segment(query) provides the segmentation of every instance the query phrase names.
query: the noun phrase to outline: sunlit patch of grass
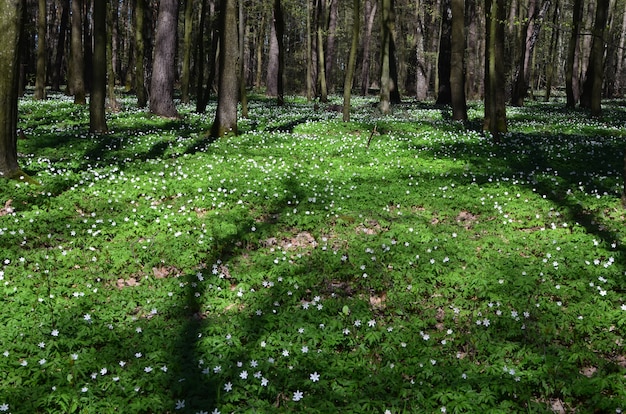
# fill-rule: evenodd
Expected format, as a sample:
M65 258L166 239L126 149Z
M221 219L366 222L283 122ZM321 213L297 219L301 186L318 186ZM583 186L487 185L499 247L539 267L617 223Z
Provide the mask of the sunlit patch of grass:
M608 106L602 120L588 121L586 113L561 111L559 104L535 104L509 111L511 130L498 146L472 127L481 115L480 105L471 105L472 123L451 123L445 109L423 102L396 107L392 116L382 117L369 99L355 98L352 122L342 123L338 111L291 97L283 108L266 99L251 99L249 119L240 120L243 134L210 143L203 137L213 117L193 113L193 106L180 106L181 120L163 120L133 108L133 99L125 96L122 111L108 116L110 135L88 135L86 113L69 102L21 100L21 126L29 138L20 142L21 164L43 184L39 187L17 182L0 182L0 284L4 301L0 321L0 409L13 412L228 412L243 411L282 412L548 412L560 404L568 410L618 412L626 407L624 336L626 325L624 214L620 206L622 133L620 106Z

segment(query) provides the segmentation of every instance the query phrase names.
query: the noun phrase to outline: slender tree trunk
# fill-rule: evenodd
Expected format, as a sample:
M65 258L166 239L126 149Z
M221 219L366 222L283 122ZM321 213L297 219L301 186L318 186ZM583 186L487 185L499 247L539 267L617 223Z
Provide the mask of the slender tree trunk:
M205 105L203 106L205 91L204 83L205 77L205 50L206 46L205 31L207 8L207 0L202 0L200 7L199 14L198 43L196 50L196 54L195 58L196 64L196 112L202 113L206 110Z
M210 137L217 138L229 134L237 134L237 108L238 98L237 69L238 65L237 61L239 53L238 51L237 28L237 0L222 0L220 14L220 42L218 96L218 101L215 119L210 132Z
M51 81L51 89L59 92L63 74L63 69L64 65L63 62L65 54L66 44L66 34L68 29L69 17L69 11L70 7L69 0L61 0L61 5L62 9L56 46L56 51L54 64L52 68Z
M591 115L596 117L601 115L601 104L603 76L604 74L603 65L605 45L604 36L604 29L607 22L609 0L597 0L596 14L593 32L591 51L581 98L580 107L591 109Z
M149 108L151 113L162 116L175 118L179 116L174 103L173 97L175 77L176 30L177 26L177 22L178 0L161 0L158 13L152 76L150 90Z
M82 37L83 33L83 24L82 20L83 12L83 0L71 0L71 6L72 10L71 17L71 52L70 56L71 60L70 65L70 92L74 97L74 103L81 105L86 104L86 96L84 76L84 66L83 41Z
M271 22L269 51L267 77L266 84L266 96L276 97L279 105L284 103L284 85L283 81L284 71L284 19L280 0L274 0L273 11L273 16Z
M328 24L325 55L325 73L328 89L332 94L335 90L334 86L333 73L336 58L335 54L336 44L336 38L338 15L338 10L339 0L326 0L326 6L328 18Z
M325 56L323 44L324 22L324 14L323 2L326 0L317 0L317 40L317 61L318 65L317 76L319 87L319 94L320 102L326 103L328 100L328 95L327 82L325 70Z
M343 106L343 121L346 122L350 120L350 112L351 106L350 102L351 98L351 93L356 63L356 58L357 54L360 29L360 4L361 0L354 0L353 4L353 16L352 39L348 63L344 83Z
M451 29L451 51L450 82L451 100L453 115L453 120L466 121L468 117L465 90L465 0L452 0L451 7L452 16Z
M47 19L46 0L38 0L37 29L37 53L36 76L34 96L34 100L42 100L46 98L46 63L47 55L46 51L47 47L47 35L46 37L47 29Z
M93 42L94 46L92 58L93 58L92 85L89 104L90 114L90 131L93 133L104 133L108 130L106 122L105 111L106 87L106 81L107 61L106 57L107 41L106 19L107 13L107 0L99 0L94 3L93 18Z
M622 88L624 61L624 50L626 46L626 6L623 12L622 22L622 26L620 34L619 46L617 52L616 62L615 91L616 96L623 96Z
M83 60L84 64L84 76L85 88L88 93L91 89L92 85L91 86L92 76L93 46L91 41L87 41L93 37L92 31L91 12L92 0L83 0L84 4L83 5L83 48L84 56Z
M239 36L239 73L238 80L240 88L239 91L239 97L241 104L242 118L248 118L248 105L245 70L245 50L247 33L246 31L247 25L244 10L244 0L239 0L238 9L239 18L238 22L239 24L238 28Z
M113 35L115 24L114 16L118 15L118 1L110 2L112 1L102 0L107 3L107 16L106 23L108 29L106 33L106 55L108 58L106 59L107 77L106 75L108 106L113 113L119 111L120 106L115 94L115 87L116 81L115 70L116 66L113 59L114 51L113 45L114 43Z
M307 44L306 61L306 73L307 101L311 101L313 95L312 62L312 50L311 17L311 0L305 0L307 9L306 16L306 40Z
M135 17L135 28L134 32L135 36L135 65L135 89L137 97L137 104L138 108L145 108L148 101L145 80L145 39L144 35L145 25L145 16L147 12L147 7L146 0L136 0Z
M439 40L438 63L438 90L436 104L441 105L446 105L450 104L452 100L451 93L450 77L451 73L451 35L452 23L451 0L443 0L441 3L441 26Z
M578 68L576 56L577 56L580 25L582 6L583 5L582 0L574 0L572 19L572 27L571 34L568 45L565 80L566 80L566 95L567 99L566 108L574 108L579 100L579 93Z
M560 29L558 25L560 13L560 4L559 0L556 0L552 21L552 31L550 41L549 57L551 55L551 61L554 62L558 61L559 54L558 51L558 47L560 36ZM545 102L549 102L552 90L552 86L554 78L555 69L553 64L548 63L546 66L546 88L544 100Z
M184 19L183 55L181 79L181 102L185 103L189 103L190 76L192 39L193 23L193 0L185 0Z
M261 82L263 70L263 58L264 32L266 24L265 21L265 15L263 12L261 19L261 21L257 30L257 38L255 54L256 58L256 67L255 86L255 90L258 91L261 89Z
M0 3L0 27L2 27L2 42L0 46L0 177L13 178L21 174L18 164L17 155L17 130L18 108L19 68L19 62L22 10L24 0L5 0Z
M374 25L377 8L377 1L373 0L365 0L364 14L365 24L365 30L363 35L361 48L363 51L363 55L361 71L361 95L367 95L370 87L370 50L372 34Z
M398 83L397 70L395 62L395 43L393 38L395 19L394 0L382 0L382 24L381 37L382 41L381 48L381 59L380 102L379 106L382 113L388 115L391 111L391 104L401 103L398 87Z
M485 109L484 130L489 131L496 143L500 142L501 136L507 129L505 99L504 93L505 87L504 64L504 24L505 20L504 5L504 1L500 0L486 0L485 7L486 26L485 77Z

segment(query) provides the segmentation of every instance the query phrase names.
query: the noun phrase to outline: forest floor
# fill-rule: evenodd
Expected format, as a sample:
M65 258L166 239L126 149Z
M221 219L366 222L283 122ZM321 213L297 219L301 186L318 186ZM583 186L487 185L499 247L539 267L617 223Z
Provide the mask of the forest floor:
M452 123L449 109L415 101L395 108L393 116L380 117L370 99L356 98L351 123L340 122L341 114L292 97L283 108L257 96L250 102L250 118L239 120L241 135L212 142L206 138L214 107L203 116L180 104L181 119L161 119L134 108L133 98L122 98L123 110L108 115L109 135L93 136L88 133L88 107L75 106L59 95L40 103L28 98L20 100L20 126L26 138L19 141L20 166L41 185L0 180L0 413L229 413L233 412L382 413L626 412L626 222L620 202L626 129L626 106L619 102L605 102L603 119L591 120L586 112L563 110L563 102L529 102L525 108L508 108L509 131L498 146L481 132L482 106L470 104L470 123Z

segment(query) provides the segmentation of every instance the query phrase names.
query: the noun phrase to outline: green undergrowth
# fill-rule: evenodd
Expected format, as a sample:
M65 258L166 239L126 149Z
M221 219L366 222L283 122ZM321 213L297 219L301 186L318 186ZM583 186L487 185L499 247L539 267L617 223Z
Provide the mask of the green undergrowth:
M16 413L217 413L221 412L402 413L621 412L626 409L626 270L624 213L620 205L625 108L616 101L605 106L605 118L591 121L584 112L561 110L562 103L533 103L509 111L510 131L497 146L479 130L482 107L473 103L468 124L452 123L448 109L416 101L396 107L392 116L382 117L369 99L355 98L351 122L345 123L333 108L292 99L282 108L266 100L250 100L250 118L239 120L241 135L212 142L204 138L213 117L194 113L191 106L179 105L181 120L164 120L134 108L133 99L124 97L122 112L107 115L111 133L97 137L88 133L88 112L61 97L42 102L20 100L20 126L27 137L19 146L21 168L41 184L0 180L0 295L0 411Z

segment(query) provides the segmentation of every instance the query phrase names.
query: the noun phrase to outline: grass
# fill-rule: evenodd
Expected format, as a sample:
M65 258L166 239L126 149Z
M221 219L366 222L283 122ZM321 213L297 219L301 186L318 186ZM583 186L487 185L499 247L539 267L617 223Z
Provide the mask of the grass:
M626 293L625 218L620 204L625 108L618 102L607 103L603 120L590 120L584 112L561 110L562 103L534 103L509 111L510 131L499 146L478 131L483 108L473 104L468 128L450 121L446 110L424 103L401 106L389 117L380 117L367 99L356 99L351 123L340 123L340 115L294 98L283 109L261 99L251 100L250 119L240 120L241 135L211 143L202 138L212 119L180 104L181 120L163 120L134 109L132 98L125 98L123 111L108 116L110 135L90 136L86 110L59 96L44 102L20 100L20 125L29 139L19 142L21 166L42 185L0 181L0 325L0 411L16 413L219 413L243 412L378 413L621 412L626 409Z

